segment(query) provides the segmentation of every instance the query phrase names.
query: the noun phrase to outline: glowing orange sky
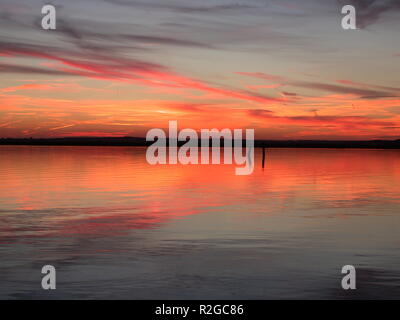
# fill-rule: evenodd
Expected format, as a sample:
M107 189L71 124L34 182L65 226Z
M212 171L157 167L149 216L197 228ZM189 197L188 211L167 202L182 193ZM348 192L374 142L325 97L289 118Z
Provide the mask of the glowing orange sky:
M0 137L119 136L144 136L149 129L156 127L167 128L169 120L177 120L180 128L254 128L258 139L397 139L400 135L400 99L398 86L400 45L390 40L398 35L399 27L379 16L373 21L363 20L363 29L351 32L341 30L337 5L318 4L312 0L289 6L283 5L289 1L276 2L272 7L264 8L259 0L251 0L246 8L239 7L225 8L209 6L208 14L197 8L187 9L194 0L167 5L151 0L153 15L143 16L148 8L145 3L136 6L106 1L97 7L94 0L83 5L73 2L59 9L57 31L44 31L36 23L41 2L34 0L24 0L18 5L11 3L2 5L0 44ZM312 3L314 12L308 9Z

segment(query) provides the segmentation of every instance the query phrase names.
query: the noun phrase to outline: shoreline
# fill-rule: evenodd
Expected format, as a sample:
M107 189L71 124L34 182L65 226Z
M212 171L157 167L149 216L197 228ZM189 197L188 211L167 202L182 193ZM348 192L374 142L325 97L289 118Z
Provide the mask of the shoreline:
M0 138L0 145L6 145L57 146L142 146L146 147L152 145L153 141L146 141L145 138L129 137L120 137L116 138L112 137L95 137L91 138L87 137L84 138L81 137L77 138L45 138L41 139L37 138ZM377 140L357 141L345 140L337 141L315 140L255 140L254 145L255 148L335 148L340 149L344 148L365 149L400 149L400 140ZM181 142L177 145L182 146L187 142ZM224 146L222 142L220 146Z

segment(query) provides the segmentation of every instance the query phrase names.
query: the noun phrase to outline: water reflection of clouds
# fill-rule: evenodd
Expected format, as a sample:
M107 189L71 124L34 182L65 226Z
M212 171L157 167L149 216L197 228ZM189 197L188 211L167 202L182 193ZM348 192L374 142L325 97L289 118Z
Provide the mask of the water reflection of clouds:
M235 177L230 166L150 166L145 163L144 149L137 148L33 147L7 147L0 158L0 166L4 171L0 188L0 251L2 258L0 269L0 297L45 297L45 293L35 290L40 275L34 272L49 261L63 269L60 278L63 290L57 290L57 297L182 298L267 298L282 297L291 298L394 297L399 291L393 286L399 283L398 268L399 177L400 171L398 152L381 150L313 150L275 149L267 151L266 168L262 171L260 153L256 151L256 167L253 176ZM345 294L335 289L340 283L340 266L351 263L360 267L360 293Z

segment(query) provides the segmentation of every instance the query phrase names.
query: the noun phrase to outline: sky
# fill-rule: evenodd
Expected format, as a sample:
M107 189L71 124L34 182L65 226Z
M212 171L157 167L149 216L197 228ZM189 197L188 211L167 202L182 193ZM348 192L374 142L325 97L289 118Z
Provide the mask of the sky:
M167 128L169 120L177 120L179 128L208 129L214 128L255 129L256 139L302 139L343 140L400 139L400 22L400 3L396 0L154 0L90 0L82 1L0 0L0 137L144 136L151 128ZM57 9L57 30L43 30L41 26L41 7L52 3ZM357 11L357 30L343 30L341 9L344 4L353 4Z

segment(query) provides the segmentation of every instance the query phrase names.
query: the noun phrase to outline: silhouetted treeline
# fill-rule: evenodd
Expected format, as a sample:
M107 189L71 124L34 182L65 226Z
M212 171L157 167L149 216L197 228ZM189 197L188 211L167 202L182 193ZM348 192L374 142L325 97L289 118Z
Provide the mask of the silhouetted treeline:
M149 146L155 142L146 142L145 138L129 137L70 137L68 138L0 138L0 145L33 145L62 146ZM285 141L271 140L255 140L255 147L292 148L365 148L388 149L400 149L400 140L382 140L360 141L336 141L302 140L289 140ZM179 142L178 145L182 145L186 142ZM223 141L220 145L223 146Z

